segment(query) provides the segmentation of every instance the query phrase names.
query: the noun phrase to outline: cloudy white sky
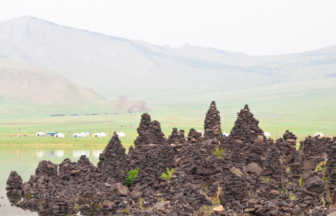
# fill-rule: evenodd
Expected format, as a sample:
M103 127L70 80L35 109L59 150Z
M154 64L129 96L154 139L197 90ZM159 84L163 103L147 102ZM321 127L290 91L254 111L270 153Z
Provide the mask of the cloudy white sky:
M62 25L135 40L142 40L156 45L177 47L187 43L193 46L203 46L253 55L263 55L293 53L307 51L329 46L336 45L336 0L330 0L241 0L127 0L0 0L0 21L27 15L50 21Z

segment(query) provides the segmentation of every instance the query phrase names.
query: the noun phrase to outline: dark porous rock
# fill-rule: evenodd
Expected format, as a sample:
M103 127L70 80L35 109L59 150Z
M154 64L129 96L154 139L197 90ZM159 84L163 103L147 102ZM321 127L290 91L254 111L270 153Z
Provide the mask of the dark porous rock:
M52 163L52 162L43 160L45 161L40 161L36 170L35 171L35 175L38 176L45 175L53 178L57 178L58 174L57 170L58 166L58 165Z
M183 143L187 142L184 136L184 130L180 130L180 132L178 132L177 128L173 128L173 130L167 141L172 147L177 155L182 147Z
M280 137L278 140L277 139L275 144L280 151L286 156L288 156L287 164L291 163L294 158L293 156L297 150L296 149L296 143L297 137L291 132L288 131L290 130L286 130L286 131L282 138Z
M313 192L317 194L322 194L324 191L325 186L325 182L320 178L318 176L314 176L306 180L305 185L305 187L308 191Z
M11 171L11 172L7 180L6 185L7 183L6 189L21 189L22 183L22 179L20 175L15 171Z
M330 191L333 191L336 187L336 141L335 137L332 139L334 140L329 142L326 151L327 151L328 159L326 165L326 173L328 180L328 184L327 184Z
M151 122L151 118L149 114L145 113L141 116L141 121L139 127L137 128L138 136L134 143L134 144L136 148L140 145L153 144L161 144L165 143L166 140L165 136L161 130L161 126L159 122L155 120Z
M98 166L102 171L103 172L102 181L105 182L110 178L115 182L124 182L126 177L127 177L127 166L126 164L127 156L125 153L125 149L122 145L115 131L111 139L108 144L105 148L103 152L100 154Z
M260 173L263 169L256 163L249 163L246 167L245 171L248 173L252 173L256 174Z
M287 179L288 179L287 173L283 168L283 163L285 160L280 150L276 145L272 145L268 151L267 152L266 159L263 164L263 166L264 172L260 175L271 177L269 178L275 180L279 188L284 188L288 181Z
M190 128L190 130L187 137L187 141L189 144L196 145L202 143L202 134L198 132L196 132L196 130L192 128L191 130Z
M209 109L206 114L206 116L204 122L204 130L203 141L208 141L207 144L209 149L214 149L218 148L219 145L220 147L220 141L222 140L223 134L221 128L221 124L219 112L217 109L215 101L212 101L210 105Z
M239 169L234 167L230 169L231 172L226 176L223 188L222 187L222 192L220 196L220 201L221 205L226 209L230 205L234 211L240 214L242 210L243 204L247 202L248 198L248 187L247 182L241 170Z
M256 118L255 120L253 113L251 113L249 108L247 104L243 109L239 111L237 119L228 137L228 150L232 150L233 146L232 147L232 143L237 142L248 143L246 144L250 145L254 143L259 143L262 147L264 151L266 151L268 147L268 143L266 140L266 138L263 133L264 133L258 126L259 122Z

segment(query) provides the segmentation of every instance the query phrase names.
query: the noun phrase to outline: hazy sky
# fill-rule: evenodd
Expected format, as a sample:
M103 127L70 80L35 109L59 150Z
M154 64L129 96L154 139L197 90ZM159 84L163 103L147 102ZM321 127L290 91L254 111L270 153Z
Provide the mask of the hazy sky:
M327 1L321 0L284 0L278 1L270 0L181 0L68 0L0 0L0 21L27 15L50 21L62 25L135 40L142 40L149 43L163 46L168 44L173 47L180 46L187 43L193 46L202 46L211 47L223 50L241 52L253 55L279 54L300 52L312 50L336 44L336 0Z

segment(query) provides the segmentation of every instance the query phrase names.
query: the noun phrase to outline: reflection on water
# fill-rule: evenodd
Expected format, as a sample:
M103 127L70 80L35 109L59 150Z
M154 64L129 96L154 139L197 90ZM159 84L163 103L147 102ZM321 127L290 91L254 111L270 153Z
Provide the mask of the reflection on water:
M79 157L83 155L86 155L84 156L89 157L90 156L90 152L86 150L74 150L73 153L74 158L75 157Z
M16 207L12 207L10 202L14 202L18 198L16 194L9 194L8 200L6 195L7 191L5 189L6 185L6 181L11 171L15 169L25 182L29 180L30 175L34 175L39 161L44 160L49 160L54 163L58 164L62 162L65 158L69 158L73 161L77 161L81 155L86 155L90 160L92 164L97 165L100 153L102 153L104 146L92 146L86 147L80 146L58 147L26 147L0 147L0 206L1 204L0 213L1 216L11 216L22 215L37 216L38 213L24 210ZM5 197L2 200L1 197Z

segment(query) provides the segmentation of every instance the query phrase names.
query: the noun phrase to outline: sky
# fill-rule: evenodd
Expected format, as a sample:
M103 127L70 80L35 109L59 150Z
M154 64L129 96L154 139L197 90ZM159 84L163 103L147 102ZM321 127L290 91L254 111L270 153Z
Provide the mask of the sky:
M155 45L177 47L186 44L193 46L211 47L222 50L245 53L251 55L266 55L283 54L303 52L330 46L336 45L336 0L283 0L279 1L271 0L158 0L28 0L0 0L0 21L20 17L26 15L46 20L57 24L119 37L135 40L141 40Z

